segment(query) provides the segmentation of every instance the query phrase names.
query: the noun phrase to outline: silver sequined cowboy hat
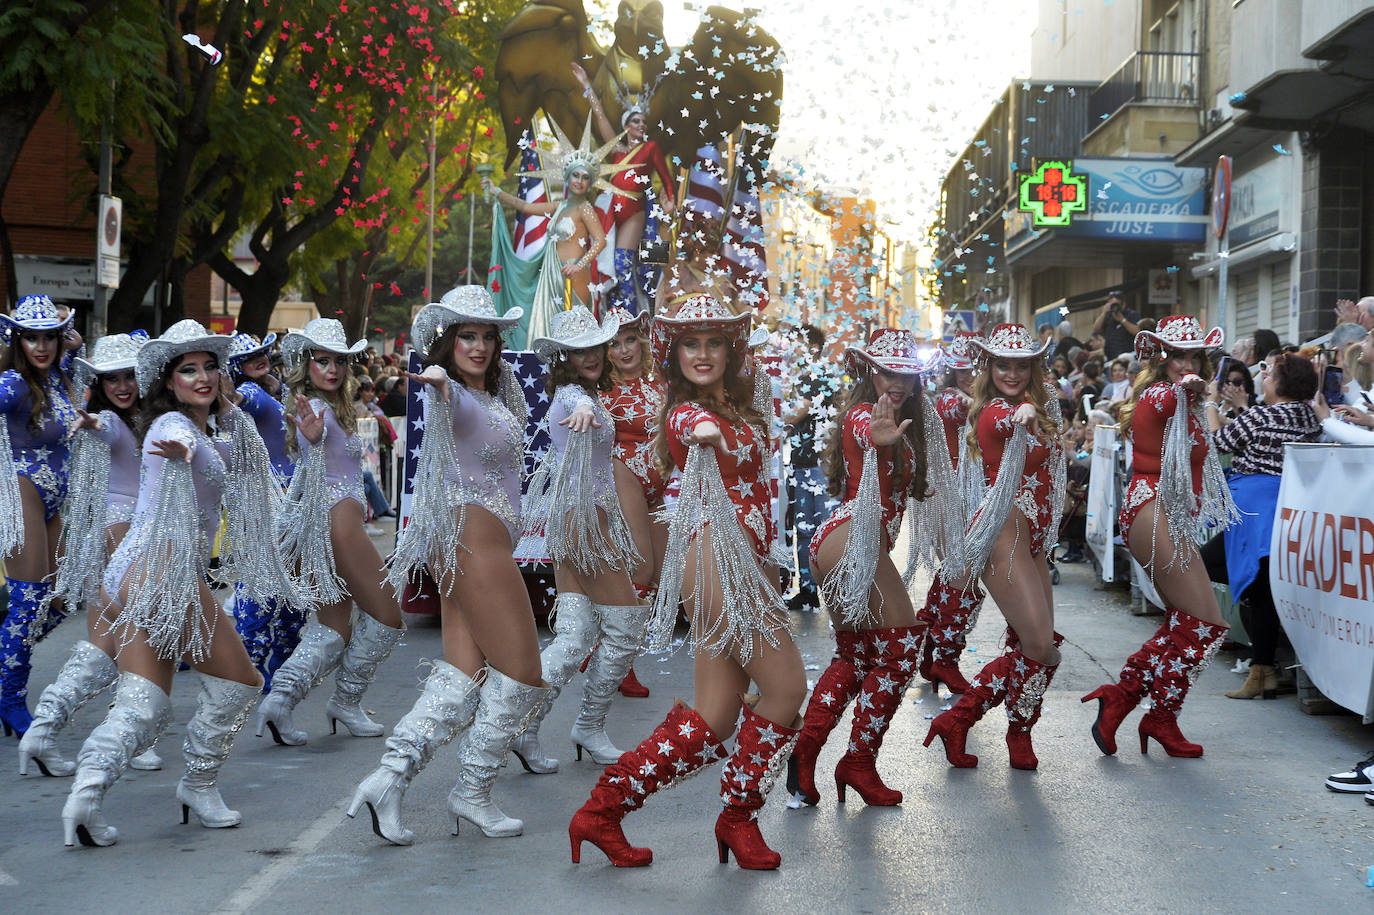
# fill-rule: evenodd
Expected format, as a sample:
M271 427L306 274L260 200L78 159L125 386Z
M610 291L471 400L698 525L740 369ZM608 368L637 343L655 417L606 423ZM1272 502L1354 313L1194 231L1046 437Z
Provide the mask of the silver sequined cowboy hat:
M763 346L769 342L771 335L767 327L762 325L753 329L747 341L747 345L749 349L756 349Z
M410 334L412 344L425 356L436 339L448 328L456 324L491 324L501 331L515 325L524 315L523 309L517 306L510 309L503 315L497 315L492 297L486 287L478 285L463 285L450 290L442 296L439 302L429 303L418 312L412 323Z
M591 312L585 306L576 306L570 309L557 312L551 322L549 336L535 338L529 346L545 363L551 363L558 352L589 348L605 344L619 332L619 320L609 314L599 324Z
M982 366L992 359L1016 359L1043 358L1054 343L1048 339L1039 344L1024 325L1017 323L1004 323L996 326L987 337L970 338L969 346L976 365Z
M752 314L746 311L736 315L711 295L704 293L696 293L686 298L672 316L656 315L652 322L651 346L655 362L661 364L667 359L674 343L682 334L697 331L713 331L722 333L742 358L747 349L751 334Z
M269 333L262 341L258 341L254 336L244 333L238 333L233 336L228 353L228 359L231 364L235 364L256 356L268 351L277 340L277 334Z
M943 369L943 355L937 347L921 346L913 333L908 330L889 328L879 328L873 332L866 347L847 346L844 355L845 372L854 377L871 369L897 374L932 374Z
M6 334L25 331L65 330L71 323L75 314L70 311L64 320L59 317L57 307L47 295L27 295L21 298L11 313L7 315L0 312L0 327Z
M1146 360L1171 350L1188 352L1209 350L1222 348L1224 341L1224 333L1221 327L1215 327L1204 335L1201 324L1195 317L1187 315L1171 315L1159 320L1156 331L1142 330L1136 335L1134 348L1137 359Z
M72 376L78 385L89 387L96 377L103 374L136 369L138 353L148 341L147 335L114 334L99 338L92 347L89 359L80 357L74 359L75 369Z
M196 320L185 319L174 324L159 337L148 341L138 350L135 366L136 375L141 395L146 396L152 384L172 360L183 354L194 352L208 352L214 354L222 364L226 362L230 339L228 335L212 334Z
M366 339L361 339L349 346L343 326L338 320L331 318L318 318L309 322L302 331L285 334L281 349L284 365L287 371L292 371L298 366L306 350L320 350L342 355L353 356L363 351L367 345Z

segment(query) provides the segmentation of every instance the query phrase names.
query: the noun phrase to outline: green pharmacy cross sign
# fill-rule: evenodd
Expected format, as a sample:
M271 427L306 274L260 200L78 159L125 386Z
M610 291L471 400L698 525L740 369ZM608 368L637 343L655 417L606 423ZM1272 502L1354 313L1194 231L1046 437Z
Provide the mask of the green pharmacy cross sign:
M1070 225L1073 213L1086 212L1088 200L1088 182L1086 176L1071 173L1071 163L1058 161L1045 161L1034 173L1020 175L1018 209L1032 214L1032 222L1035 227L1064 227Z

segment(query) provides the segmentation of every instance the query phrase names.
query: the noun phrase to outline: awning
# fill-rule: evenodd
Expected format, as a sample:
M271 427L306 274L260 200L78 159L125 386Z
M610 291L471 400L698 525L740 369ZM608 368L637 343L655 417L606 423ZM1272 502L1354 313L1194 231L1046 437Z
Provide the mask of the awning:
M1278 260L1296 250L1296 236L1292 233L1280 233L1244 246L1228 253L1229 270L1235 270L1243 266L1260 264L1270 260ZM1213 275L1219 271L1221 260L1219 257L1191 268L1192 276L1197 279Z

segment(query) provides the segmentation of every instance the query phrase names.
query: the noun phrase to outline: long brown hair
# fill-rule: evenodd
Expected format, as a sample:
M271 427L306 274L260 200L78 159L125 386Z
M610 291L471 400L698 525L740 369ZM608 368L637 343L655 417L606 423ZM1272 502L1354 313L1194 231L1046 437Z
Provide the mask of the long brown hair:
M601 344L603 359L601 372L595 382L591 382L584 378L573 368L564 351L559 353L550 367L546 382L546 392L552 396L559 387L566 385L576 385L585 389L590 396L596 397L599 392L609 391L613 386L611 371L611 362L609 358L607 344Z
M503 341L500 336L500 329L494 325L477 322L467 322L448 326L431 345L427 354L422 361L423 366L439 366L453 381L466 387L466 383L458 370L453 356L454 342L461 328L465 326L492 327L497 330L498 342L498 350L485 371L483 381L483 387L486 393L494 396L498 394L501 371Z
M763 442L770 442L769 422L753 407L753 379L740 374L745 358L739 347L731 346L725 370L724 383L726 398L724 402L717 400L682 375L678 354L681 336L670 348L663 375L666 385L665 400L657 418L658 430L655 440L655 456L658 467L666 477L675 465L668 445L667 430L667 418L675 407L682 403L693 402L733 424L742 422L753 426Z
M11 329L11 342L7 345L0 345L0 372L14 368L27 384L31 406L28 427L33 431L37 432L49 411L50 401L48 386L51 370L47 377L43 377L24 352L20 338L26 331L19 329ZM52 366L58 367L65 352L65 339L61 328L54 331L28 331L35 333L53 332L57 334L57 349ZM70 401L74 404L79 404L74 387L67 374L59 369L58 374Z
M325 392L309 381L309 364L316 349L308 347L303 350L299 363L286 375L286 396L283 401L288 417L295 417L295 404L297 396L304 396L307 400L317 398L323 400L334 412L337 421L346 434L352 435L357 429L357 414L352 402L357 398L359 383L349 364L345 369L343 382L335 392ZM299 452L296 435L287 435L287 450L291 455Z
M1137 375L1133 382L1130 398L1118 409L1119 427L1119 436L1122 440L1129 438L1134 414L1141 395L1146 389L1155 384L1168 381L1167 371L1168 351L1165 351L1165 358L1156 358L1148 360L1145 367ZM1212 364L1205 350L1198 350L1201 359L1199 375L1204 378L1212 377Z
M923 393L919 381L912 393L904 402L894 418L898 425L906 419L912 420L903 435L913 450L914 461L910 469L912 477L906 494L920 502L930 495L927 481L925 419L925 406ZM875 404L877 396L871 369L852 389L839 422L835 424L822 461L828 478L828 492L833 496L842 497L848 470L843 451L843 418L858 404Z
M982 410L992 399L1003 396L994 383L989 359L975 378L969 414L969 429L967 436L969 457L976 460L981 454L977 438L978 419ZM1050 395L1045 386L1042 359L1030 358L1030 376L1023 395L1023 402L1031 403L1035 409L1040 434L1057 438L1061 433L1057 425L1050 419L1047 408Z

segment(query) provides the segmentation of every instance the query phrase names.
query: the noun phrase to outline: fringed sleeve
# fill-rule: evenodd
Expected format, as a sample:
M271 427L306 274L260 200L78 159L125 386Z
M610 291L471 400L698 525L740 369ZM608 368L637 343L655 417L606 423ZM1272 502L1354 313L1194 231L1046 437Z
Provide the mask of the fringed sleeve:
M1067 481L1067 456L1063 443L1063 435L1065 428L1061 406L1056 393L1048 399L1046 410L1057 431L1050 445L1051 455L1050 460L1054 462L1051 469L1050 522L1048 528L1048 547L1052 548L1058 539L1066 497Z
M518 421L522 430L528 421L528 403L525 399L522 389L510 362L502 357L498 390L498 396L501 401Z
M344 583L337 575L330 531L330 508L325 441L323 436L320 441L309 445L305 459L298 462L288 489L280 518L278 536L284 563L304 584L320 604L329 605L341 601L346 593Z
M11 447L6 416L0 414L0 559L8 558L24 544L24 532L21 499L16 468ZM18 398L15 392L16 380L22 384L17 372L9 369L0 380L0 396L4 401L5 413L13 408Z
M1205 429L1199 398L1194 410L1184 387L1176 384L1173 388L1174 411L1165 424L1159 484L1159 507L1165 516L1169 538L1173 546L1173 560L1167 568L1187 569L1193 551L1188 548L1199 525L1227 527L1239 521L1240 517L1222 473L1215 448L1209 440L1202 472L1202 497L1200 501L1194 493L1191 459L1192 442L1190 416Z
M68 495L63 507L62 517L63 523L54 585L44 602L45 609L53 600L61 599L72 613L99 595L106 558L106 526L111 455L110 443L87 429L77 433L71 451ZM113 421L102 417L103 422Z
M135 560L128 569L139 578L137 585L129 589L129 598L110 628L119 634L122 646L128 645L142 634L162 660L174 660L186 655L192 664L207 659L217 614L201 614L200 589L205 573L205 558L209 551L200 527L192 469L188 460L166 460L161 468L156 499L147 515L135 521L134 530L119 547Z
M877 448L870 443L865 446L858 491L849 504L850 513L844 550L839 561L823 579L821 589L827 606L840 609L845 624L862 628L872 624L876 614L868 608L869 598L884 538L881 497L877 465Z
M418 580L422 571L427 568L442 595L450 594L459 573L458 552L464 548L461 542L465 521L466 500L460 487L450 482L446 476L454 464L453 405L432 387L427 387L423 395L425 399L425 425L413 488L413 498L407 524L398 537L395 549L386 562L387 579L397 594L402 593L408 581ZM450 380L451 392L456 384Z
M910 589L918 569L924 568L931 572L943 571L948 579L962 578L967 569L964 540L967 524L967 514L950 459L942 422L928 394L920 393L925 399L922 411L925 430L927 495L921 500L909 499L907 507L908 558L903 577L904 585Z
M698 597L691 619L693 650L717 657L738 649L741 663L746 665L753 658L756 635L776 648L779 631L787 631L788 622L784 604L775 587L764 576L741 527L721 475L714 448L707 446L691 447L681 479L680 493L670 525L659 589L654 601L650 627L650 651L664 651L669 646L682 597L688 553L710 531L711 557L698 556L692 593ZM716 587L720 590L722 612L714 620L706 611L706 601L700 598Z
M242 586L250 599L263 604L275 598L297 608L307 608L316 601L310 583L292 576L278 546L278 525L285 506L283 494L271 467L264 442L252 418L237 407L232 407L225 421L231 445L224 499L226 516L224 538L227 543L227 574Z
M1025 426L1017 423L1005 445L995 482L985 493L976 508L965 539L965 548L969 571L980 575L987 564L994 545L1004 525L1011 514L1021 482L1028 448L1029 434Z

